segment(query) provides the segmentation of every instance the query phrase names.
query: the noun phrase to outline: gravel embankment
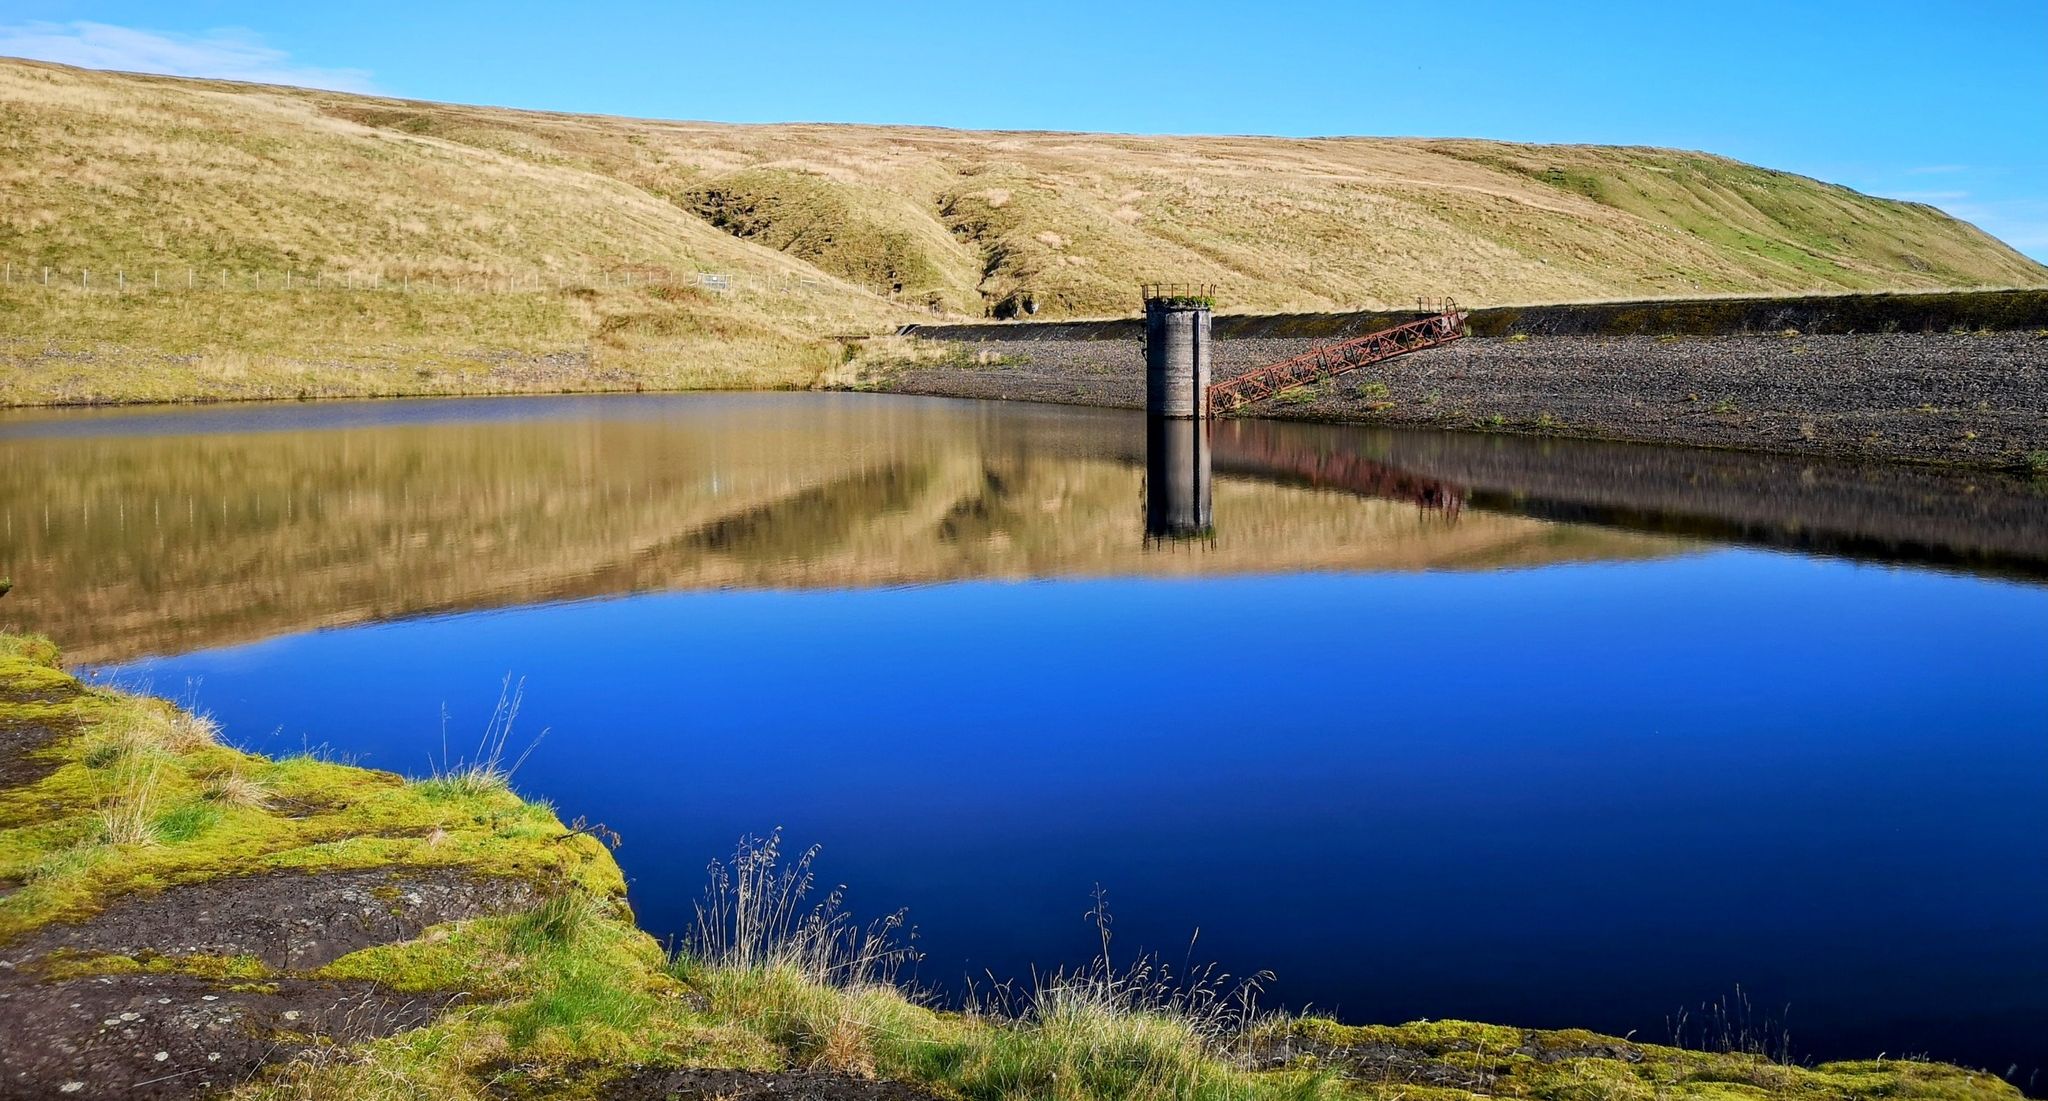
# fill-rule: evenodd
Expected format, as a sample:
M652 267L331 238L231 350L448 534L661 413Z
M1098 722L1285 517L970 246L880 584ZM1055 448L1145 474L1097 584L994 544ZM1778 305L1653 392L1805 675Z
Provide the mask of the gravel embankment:
M2029 454L2048 451L2048 333L2005 332L1798 336L1474 338L1389 361L1255 406L1254 417L1504 431L1848 457L2010 467L2027 465ZM1131 339L1000 339L965 342L954 364L884 369L877 386L895 392L1125 407L1143 405L1142 345ZM1296 337L1217 340L1215 377L1220 379L1311 349L1318 341Z

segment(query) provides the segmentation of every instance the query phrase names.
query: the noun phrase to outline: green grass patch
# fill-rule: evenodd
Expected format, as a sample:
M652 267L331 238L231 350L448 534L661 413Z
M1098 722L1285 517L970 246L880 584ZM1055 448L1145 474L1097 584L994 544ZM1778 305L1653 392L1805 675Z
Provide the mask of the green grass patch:
M160 841L173 844L192 841L221 822L223 815L221 809L204 802L188 802L162 815L155 820L154 831Z

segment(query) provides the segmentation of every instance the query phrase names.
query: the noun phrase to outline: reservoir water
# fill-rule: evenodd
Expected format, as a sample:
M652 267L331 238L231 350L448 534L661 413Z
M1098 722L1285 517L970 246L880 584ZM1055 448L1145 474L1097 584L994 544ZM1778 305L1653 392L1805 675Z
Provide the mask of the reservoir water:
M236 745L276 755L309 748L416 776L475 738L508 675L524 681L519 790L616 830L640 921L664 938L686 927L708 862L751 831L824 846L819 867L868 916L907 907L924 955L917 978L941 992L1088 959L1092 889L1107 890L1118 946L1274 973L1268 1001L1359 1021L1454 1017L1667 1038L1676 1014L1740 990L1810 1058L1923 1053L2029 1079L2048 1055L2048 486L2022 479L1561 441L1239 421L1169 437L1125 413L850 394L433 400L0 417L0 628L47 632L90 674L210 710Z

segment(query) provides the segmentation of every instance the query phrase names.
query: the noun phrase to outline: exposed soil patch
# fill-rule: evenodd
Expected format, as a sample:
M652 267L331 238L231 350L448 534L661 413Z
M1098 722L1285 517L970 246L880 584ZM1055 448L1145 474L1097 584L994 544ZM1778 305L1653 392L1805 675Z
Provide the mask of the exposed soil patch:
M1583 1032L1578 1039L1569 1039L1556 1035L1531 1034L1515 1052L1545 1063L1588 1058L1616 1060L1636 1064L1644 1060L1645 1052L1635 1045Z
M40 755L40 751L50 746L65 732L57 724L19 721L0 721L0 791L33 785L54 771L60 762Z
M1488 1090L1499 1080L1499 1073L1475 1066L1445 1064L1436 1051L1390 1043L1337 1044L1297 1036L1266 1042L1246 1054L1247 1064L1258 1069L1275 1069L1310 1060L1320 1065L1337 1068L1347 1078L1387 1085L1411 1085L1478 1092Z
M300 971L318 968L351 951L411 939L433 924L526 910L537 899L537 889L523 880L482 876L464 868L406 869L232 878L172 887L154 895L125 897L86 922L47 926L0 951L0 962L19 967L62 948L86 953L229 956L250 955L275 969Z
M11 1098L185 1098L221 1092L273 1065L330 1043L352 1043L423 1025L450 1002L449 995L398 995L374 986L286 980L242 992L189 977L131 975L40 983L0 982L0 1093Z
M1504 1067L1489 1067L1487 1057L1521 1056L1546 1064L1578 1059L1605 1059L1637 1064L1645 1058L1642 1048L1589 1033L1552 1033L1528 1032L1516 1048L1487 1052L1466 1041L1411 1045L1387 1041L1339 1043L1311 1036L1289 1035L1263 1041L1246 1054L1254 1067L1279 1068L1307 1059L1321 1065L1339 1068L1346 1077L1385 1085L1411 1085L1472 1091L1490 1091L1509 1071ZM1447 1060L1449 1054L1467 1055L1467 1059Z
M502 1077L491 1092L507 1101L536 1101L561 1094L602 1097L607 1101L936 1101L937 1095L901 1082L879 1081L826 1072L795 1071L774 1073L736 1070L638 1068L613 1077L600 1067L583 1071L546 1079L523 1079L515 1073Z

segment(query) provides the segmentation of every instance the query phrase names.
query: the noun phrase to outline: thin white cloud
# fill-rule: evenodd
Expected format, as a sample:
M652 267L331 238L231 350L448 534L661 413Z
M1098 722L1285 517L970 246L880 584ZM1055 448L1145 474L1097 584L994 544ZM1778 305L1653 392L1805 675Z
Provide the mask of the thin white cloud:
M2043 195L2036 181L2041 178L2041 164L1966 165L1951 164L1883 169L1868 165L1847 181L1866 195L1926 204L1973 225L2038 262L2048 263L2048 195Z
M62 23L40 22L0 25L0 55L48 61L88 68L302 86L354 92L376 91L368 70L317 67L294 64L288 53L266 43L253 31L232 28L214 29L195 34L162 32L83 21Z
M2048 200L2032 199L2009 199L1992 201L1944 202L1935 204L1947 213L1976 226L2037 261L2048 263Z

